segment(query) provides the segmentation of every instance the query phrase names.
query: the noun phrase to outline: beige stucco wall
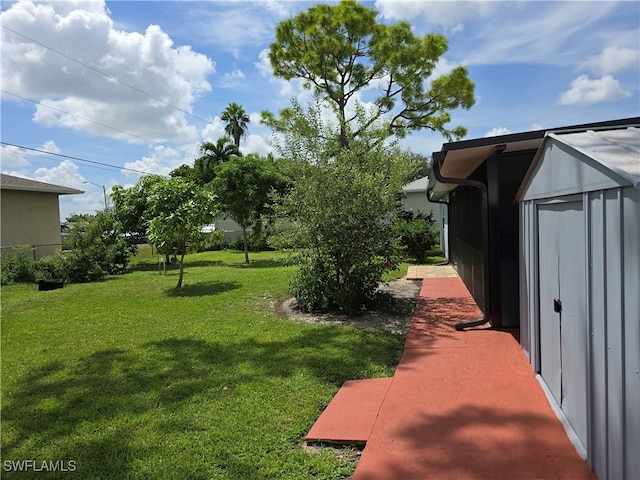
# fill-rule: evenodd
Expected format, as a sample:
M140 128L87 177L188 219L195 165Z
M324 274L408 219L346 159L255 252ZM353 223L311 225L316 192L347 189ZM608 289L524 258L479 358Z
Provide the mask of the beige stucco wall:
M1 247L6 247L22 245L31 245L35 247L36 259L48 255L56 254L61 251L61 238L58 193L44 193L3 189L0 196L1 209L0 214L1 224L0 235Z

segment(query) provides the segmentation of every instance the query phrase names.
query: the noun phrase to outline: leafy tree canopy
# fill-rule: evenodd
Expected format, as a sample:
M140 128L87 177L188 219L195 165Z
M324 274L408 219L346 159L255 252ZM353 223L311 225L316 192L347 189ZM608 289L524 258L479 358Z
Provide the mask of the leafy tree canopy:
M414 34L409 23L401 22L389 26L376 22L376 11L351 0L344 0L336 5L316 5L290 19L281 22L276 29L276 40L269 48L269 59L275 75L287 79L304 78L304 85L328 103L336 114L340 127L340 144L343 148L381 118L386 116L387 135L403 136L413 131L425 128L438 132L450 140L462 138L467 132L463 127L449 127L450 111L457 108L470 108L474 103L474 86L464 66L455 67L450 73L434 79L430 78L438 62L447 49L447 38L438 34L430 34L423 37ZM374 113L360 129L348 129L347 125L356 119L358 113L352 106L363 93L370 94L375 91L379 93L373 97ZM263 121L278 130L283 131L291 127L291 113L284 109L281 113L280 122L267 112L263 112Z
M208 192L190 181L180 178L163 179L155 183L151 190L149 200L149 215L151 219L149 226L149 239L161 252L174 254L179 257L180 272L176 288L182 287L184 265L184 259L189 243L199 236L203 225L209 222L213 217L214 200Z
M243 157L235 157L218 167L216 171L216 177L212 182L212 187L218 198L221 210L241 227L243 231L245 262L249 263L248 251L247 230L253 223L257 221L264 212L270 202L270 193L277 188L283 181L273 162L262 158L256 154L250 154Z
M113 202L115 219L123 233L143 236L147 234L151 218L148 201L153 187L156 183L163 181L164 177L157 175L147 175L140 178L134 186L126 189L119 185L113 186L111 197Z

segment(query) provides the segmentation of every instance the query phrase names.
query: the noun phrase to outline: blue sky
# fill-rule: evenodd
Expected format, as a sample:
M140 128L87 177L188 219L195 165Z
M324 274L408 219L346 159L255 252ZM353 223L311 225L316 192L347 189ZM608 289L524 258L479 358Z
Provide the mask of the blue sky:
M273 41L276 24L310 7L315 3L271 0L253 1L72 1L39 2L27 0L1 3L1 141L17 146L0 145L2 172L85 190L86 194L61 197L61 218L73 213L91 213L104 206L101 186L134 185L141 172L166 174L183 163L193 163L199 144L224 135L220 114L230 102L240 103L250 115L249 136L240 147L243 152L269 153L271 132L259 124L259 112L287 107L293 96L305 103L311 97L298 80L287 82L273 77L265 52ZM363 3L377 10L379 20L388 24L407 19L416 34L441 33L449 38L449 46L436 71L443 73L460 64L466 65L476 86L476 105L469 111L453 111L451 124L467 126L469 138L635 116L640 115L640 1L559 2L533 1L448 2L381 0ZM403 146L426 156L440 149L444 139L426 130L403 139ZM47 151L58 155L44 155L21 147ZM116 166L111 168L78 159Z

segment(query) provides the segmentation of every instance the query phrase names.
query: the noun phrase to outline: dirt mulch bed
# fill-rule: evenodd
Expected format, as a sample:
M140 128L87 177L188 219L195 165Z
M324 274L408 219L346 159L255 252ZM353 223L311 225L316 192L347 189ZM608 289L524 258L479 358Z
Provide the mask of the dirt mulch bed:
M311 324L352 326L357 328L378 329L401 335L405 335L410 325L422 282L418 280L407 280L405 277L382 285L379 290L390 295L391 300L378 310L367 310L356 316L349 316L339 311L322 313L305 313L299 310L295 299L291 298L275 302L274 307L276 314L280 317Z

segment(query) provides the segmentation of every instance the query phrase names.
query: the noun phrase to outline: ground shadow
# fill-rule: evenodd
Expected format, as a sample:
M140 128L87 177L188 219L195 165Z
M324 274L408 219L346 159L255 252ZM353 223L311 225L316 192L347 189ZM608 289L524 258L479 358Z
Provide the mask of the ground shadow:
M398 433L395 449L414 453L410 462L404 461L402 454L395 458L385 454L386 461L376 463L376 473L362 470L354 476L359 480L371 480L381 478L434 478L445 479L468 478L492 480L497 478L514 479L546 478L553 479L569 478L596 479L585 461L581 459L568 439L561 425L550 410L548 415L530 410L526 404L512 406L508 408L471 404L459 406L445 413L423 414L420 420L409 425L397 425Z
M159 272L163 267L156 262L145 262L147 261L139 263L129 266L124 273L132 273L136 271L145 272ZM185 269L203 267L208 267L223 266L225 262L219 261L210 261L200 260L191 262L187 261L185 264ZM178 271L179 267L178 263L169 263L171 262L165 264L165 269L167 272L172 271ZM161 258L161 255L157 256Z
M311 327L279 341L257 336L223 343L192 338L168 338L133 347L103 350L67 363L58 361L32 367L17 381L15 389L3 398L3 456L3 460L49 457L55 454L55 459L73 459L77 466L76 476L85 479L103 471L110 478L128 478L153 456L156 446L143 444L137 439L139 430L158 429L157 441L185 433L185 419L156 425L158 416L173 417L174 413L193 404L196 398L221 399L227 386L235 392L254 389L265 377L277 379L301 374L315 376L323 382L338 386L348 379L359 378L370 374L370 366L390 357L402 347L395 336L362 332L346 341L342 329L335 327ZM219 465L220 471L244 472L240 476L228 478L258 478L260 460L232 454L226 448L207 460L208 465ZM165 478L204 478L212 476L188 472L164 471ZM42 472L37 478L57 478ZM229 450L236 448L230 439ZM185 469L197 466L184 464Z
M270 268L278 268L289 265L287 259L262 259L252 260L250 254L250 263L237 263L230 265L233 268L238 268L243 269L247 268L251 269Z
M180 288L172 288L165 290L164 295L170 297L198 297L215 295L229 291L241 288L242 284L238 282L226 282L211 281L207 282L199 282L194 284L186 283Z

